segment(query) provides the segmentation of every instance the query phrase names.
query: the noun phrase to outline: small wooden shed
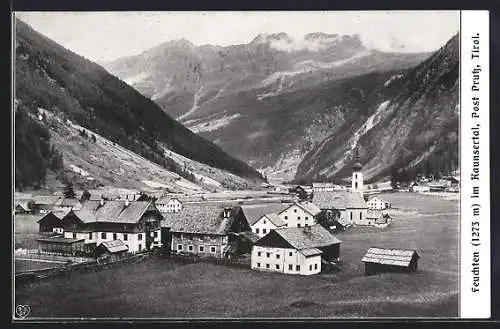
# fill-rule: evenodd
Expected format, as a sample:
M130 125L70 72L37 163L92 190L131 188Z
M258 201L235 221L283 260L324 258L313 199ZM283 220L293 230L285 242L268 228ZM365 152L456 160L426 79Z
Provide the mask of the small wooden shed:
M102 259L106 259L107 262L111 262L116 261L123 258L127 255L128 251L128 247L123 241L119 240L114 240L110 241L106 241L102 242L99 246L97 246L94 252L96 258Z
M385 272L401 272L405 273L416 272L418 265L418 260L420 257L415 250L395 249L390 249L371 247L367 252L363 258L362 261L365 267L365 275L370 275Z
M39 252L44 253L59 254L63 255L70 256L80 255L84 253L84 243L85 239L69 238L65 238L61 236L54 236L52 237L45 237L37 239Z

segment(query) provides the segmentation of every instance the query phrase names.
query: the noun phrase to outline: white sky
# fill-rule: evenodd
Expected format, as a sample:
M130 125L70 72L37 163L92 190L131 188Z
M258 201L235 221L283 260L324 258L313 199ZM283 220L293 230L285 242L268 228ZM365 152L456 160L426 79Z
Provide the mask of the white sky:
M222 12L17 12L16 16L30 25L36 30L75 52L91 60L112 60L120 57L138 54L165 41L184 38L197 45L211 44L224 46L234 44L249 43L258 33L275 33L284 32L298 39L311 32L319 32L343 34L359 34L366 45L383 50L394 49L395 45L405 45L398 50L407 52L422 51L435 51L459 30L459 11L396 11L390 12L374 11L328 12L324 11Z

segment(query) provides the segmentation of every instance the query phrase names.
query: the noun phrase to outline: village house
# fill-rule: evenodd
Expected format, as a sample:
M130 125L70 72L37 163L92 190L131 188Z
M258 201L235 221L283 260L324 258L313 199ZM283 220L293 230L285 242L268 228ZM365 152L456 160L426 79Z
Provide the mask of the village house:
M258 221L251 225L251 230L260 237L264 236L272 230L278 228L285 227L286 224L276 213L264 214Z
M377 210L369 209L367 212L367 221L368 221L367 225L370 225L378 227L387 227L392 222L392 218L388 213L381 210Z
M428 184L421 183L417 182L415 182L411 184L409 190L411 192L429 192L430 190L430 188Z
M322 261L328 262L335 262L339 260L340 246L341 241L330 233L320 225L313 225L301 228L295 227L280 228L272 231L264 237L257 241L252 248L251 263L251 268L255 270L278 272L288 274L311 275L320 273L322 268Z
M163 227L168 227L171 235L171 251L175 253L184 253L221 258L227 258L245 252L239 244L241 232L252 231L240 206L232 207L223 207L219 205L207 204L191 204L183 209L180 213L170 213L164 214L166 220L162 224Z
M55 204L54 209L54 211L62 211L77 210L81 209L81 204L79 200L78 199L62 198Z
M115 200L111 201L102 201L88 201L83 204L81 210L71 210L67 215L62 218L62 222L65 238L83 238L85 241L85 252L93 252L96 247L102 242L116 240L120 240L128 247L128 251L133 253L161 246L161 235L160 222L163 217L150 201L119 201Z
M39 233L46 235L55 233L59 234L63 234L63 230L62 219L68 212L55 212L51 211L48 213L44 214L42 218L40 218L37 222L39 225Z
M365 275L370 275L385 272L402 272L406 273L415 272L418 266L418 260L420 257L415 250L393 249L378 248L372 247L366 253L362 260L365 266Z
M331 191L342 190L346 189L346 187L339 185L327 182L314 182L312 185L312 189L313 193L316 192Z
M85 250L85 238L66 238L59 235L59 236L42 237L37 239L38 245L38 249L40 253L44 253L57 254L67 256L80 256L86 253Z
M378 196L373 196L368 199L367 204L368 209L378 210L382 210L391 208L392 206L392 204Z
M28 201L20 201L16 203L15 210L15 214L30 214L32 211Z
M63 198L59 196L51 195L35 195L37 196L33 196L32 202L33 206L33 209L32 209L34 213L39 213L43 214L56 210L56 206Z
M338 222L343 226L358 225L368 225L367 214L368 207L361 193L347 190L340 191L327 191L315 192L313 195L313 204L320 208L322 210L335 217Z
M163 196L163 197L156 201L155 204L159 211L163 213L174 213L178 212L182 210L182 203L179 199L170 197L168 196Z
M279 218L284 222L286 227L304 227L314 225L316 222L316 217L322 212L317 206L310 202L299 202L291 205L285 209L278 213Z

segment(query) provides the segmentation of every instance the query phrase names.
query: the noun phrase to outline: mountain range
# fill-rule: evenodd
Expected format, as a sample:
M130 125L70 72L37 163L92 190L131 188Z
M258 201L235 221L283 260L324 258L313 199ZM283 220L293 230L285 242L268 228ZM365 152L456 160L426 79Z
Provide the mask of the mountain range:
M170 156L169 152L209 167L226 171L230 175L240 176L250 183L259 183L263 181L261 174L244 162L229 155L218 146L188 129L165 112L155 103L121 80L110 74L100 66L74 53L34 30L28 25L16 18L15 23L15 76L16 150L15 154L16 188L35 186L39 187L44 184L47 170L61 170L66 156L74 153L75 145L71 145L71 137L66 129L55 123L77 124L82 127L82 134L93 133L114 144L115 143L140 156L145 161L149 161L189 179L196 180L193 173L182 167ZM54 148L53 140L56 135L66 139L67 143L58 143L59 150ZM47 113L56 115L56 120L47 120ZM98 160L85 159L85 163L90 164ZM88 154L80 152L78 156L84 159ZM103 168L110 173L112 168Z
M203 45L197 46L186 40L168 41L142 53L101 64L109 71L155 102L167 113L195 132L218 145L227 152L266 172L269 177L300 181L324 180L348 177L353 159L353 150L358 146L367 179L376 180L388 175L392 169L402 170L426 166L435 171L446 171L458 165L458 35L454 36L440 49L433 53L413 53L385 52L366 47L358 36L318 33L306 34L301 40L295 40L285 33L260 34L247 44L224 46Z

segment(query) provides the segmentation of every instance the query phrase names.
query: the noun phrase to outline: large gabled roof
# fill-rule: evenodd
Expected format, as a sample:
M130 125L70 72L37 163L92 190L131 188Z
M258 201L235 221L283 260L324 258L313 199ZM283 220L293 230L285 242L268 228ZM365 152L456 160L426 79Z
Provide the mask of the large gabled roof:
M128 251L128 247L125 243L120 240L113 240L111 241L106 241L102 242L100 246L104 247L106 249L111 253L114 253L124 251Z
M165 219L162 224L163 227L170 227L170 231L175 232L213 234L227 234L230 228L236 219L236 216L242 211L240 206L232 207L224 207L223 205L207 204L186 204L182 211L177 213L163 213L164 219ZM224 209L230 209L230 216L225 219L223 215Z
M362 262L376 263L380 264L407 267L411 264L410 263L415 256L417 259L420 257L415 250L397 249L389 249L373 247L369 248L362 260Z
M263 204L249 205L245 205L241 206L249 224L251 225L255 224L258 220L262 218L263 215L270 213L278 213L285 209L289 207L290 203L265 203Z
M347 190L336 190L334 191L318 191L314 192L313 197L313 203L318 207L322 209L348 209L350 208L357 209L368 208L362 194L361 193Z
M137 223L142 217L147 210L153 210L157 208L151 208L151 201L129 201L128 207L125 205L126 201L112 200L114 201L105 201L103 206L99 202L96 206L93 202L89 204L86 202L84 206L81 210L74 210L71 212L84 223L99 222L130 223Z
M33 196L33 200L36 205L55 205L63 198L59 196L49 195L35 195L37 196Z
M312 203L310 202L296 202L280 212L279 214L283 213L284 212L290 208L294 206L297 206L301 208L305 211L313 216L314 216L318 215L321 211L321 209Z
M279 227L285 226L287 224L275 213L271 213L263 215L259 220L258 220L252 224L252 225L256 224L262 220L264 218L265 218L271 222L274 226Z
M277 228L267 235L257 242L257 245L265 246L267 237L273 234L277 234L291 246L296 249L300 250L314 248L319 248L341 243L341 241L320 225L316 224L311 226L301 228L295 227Z

